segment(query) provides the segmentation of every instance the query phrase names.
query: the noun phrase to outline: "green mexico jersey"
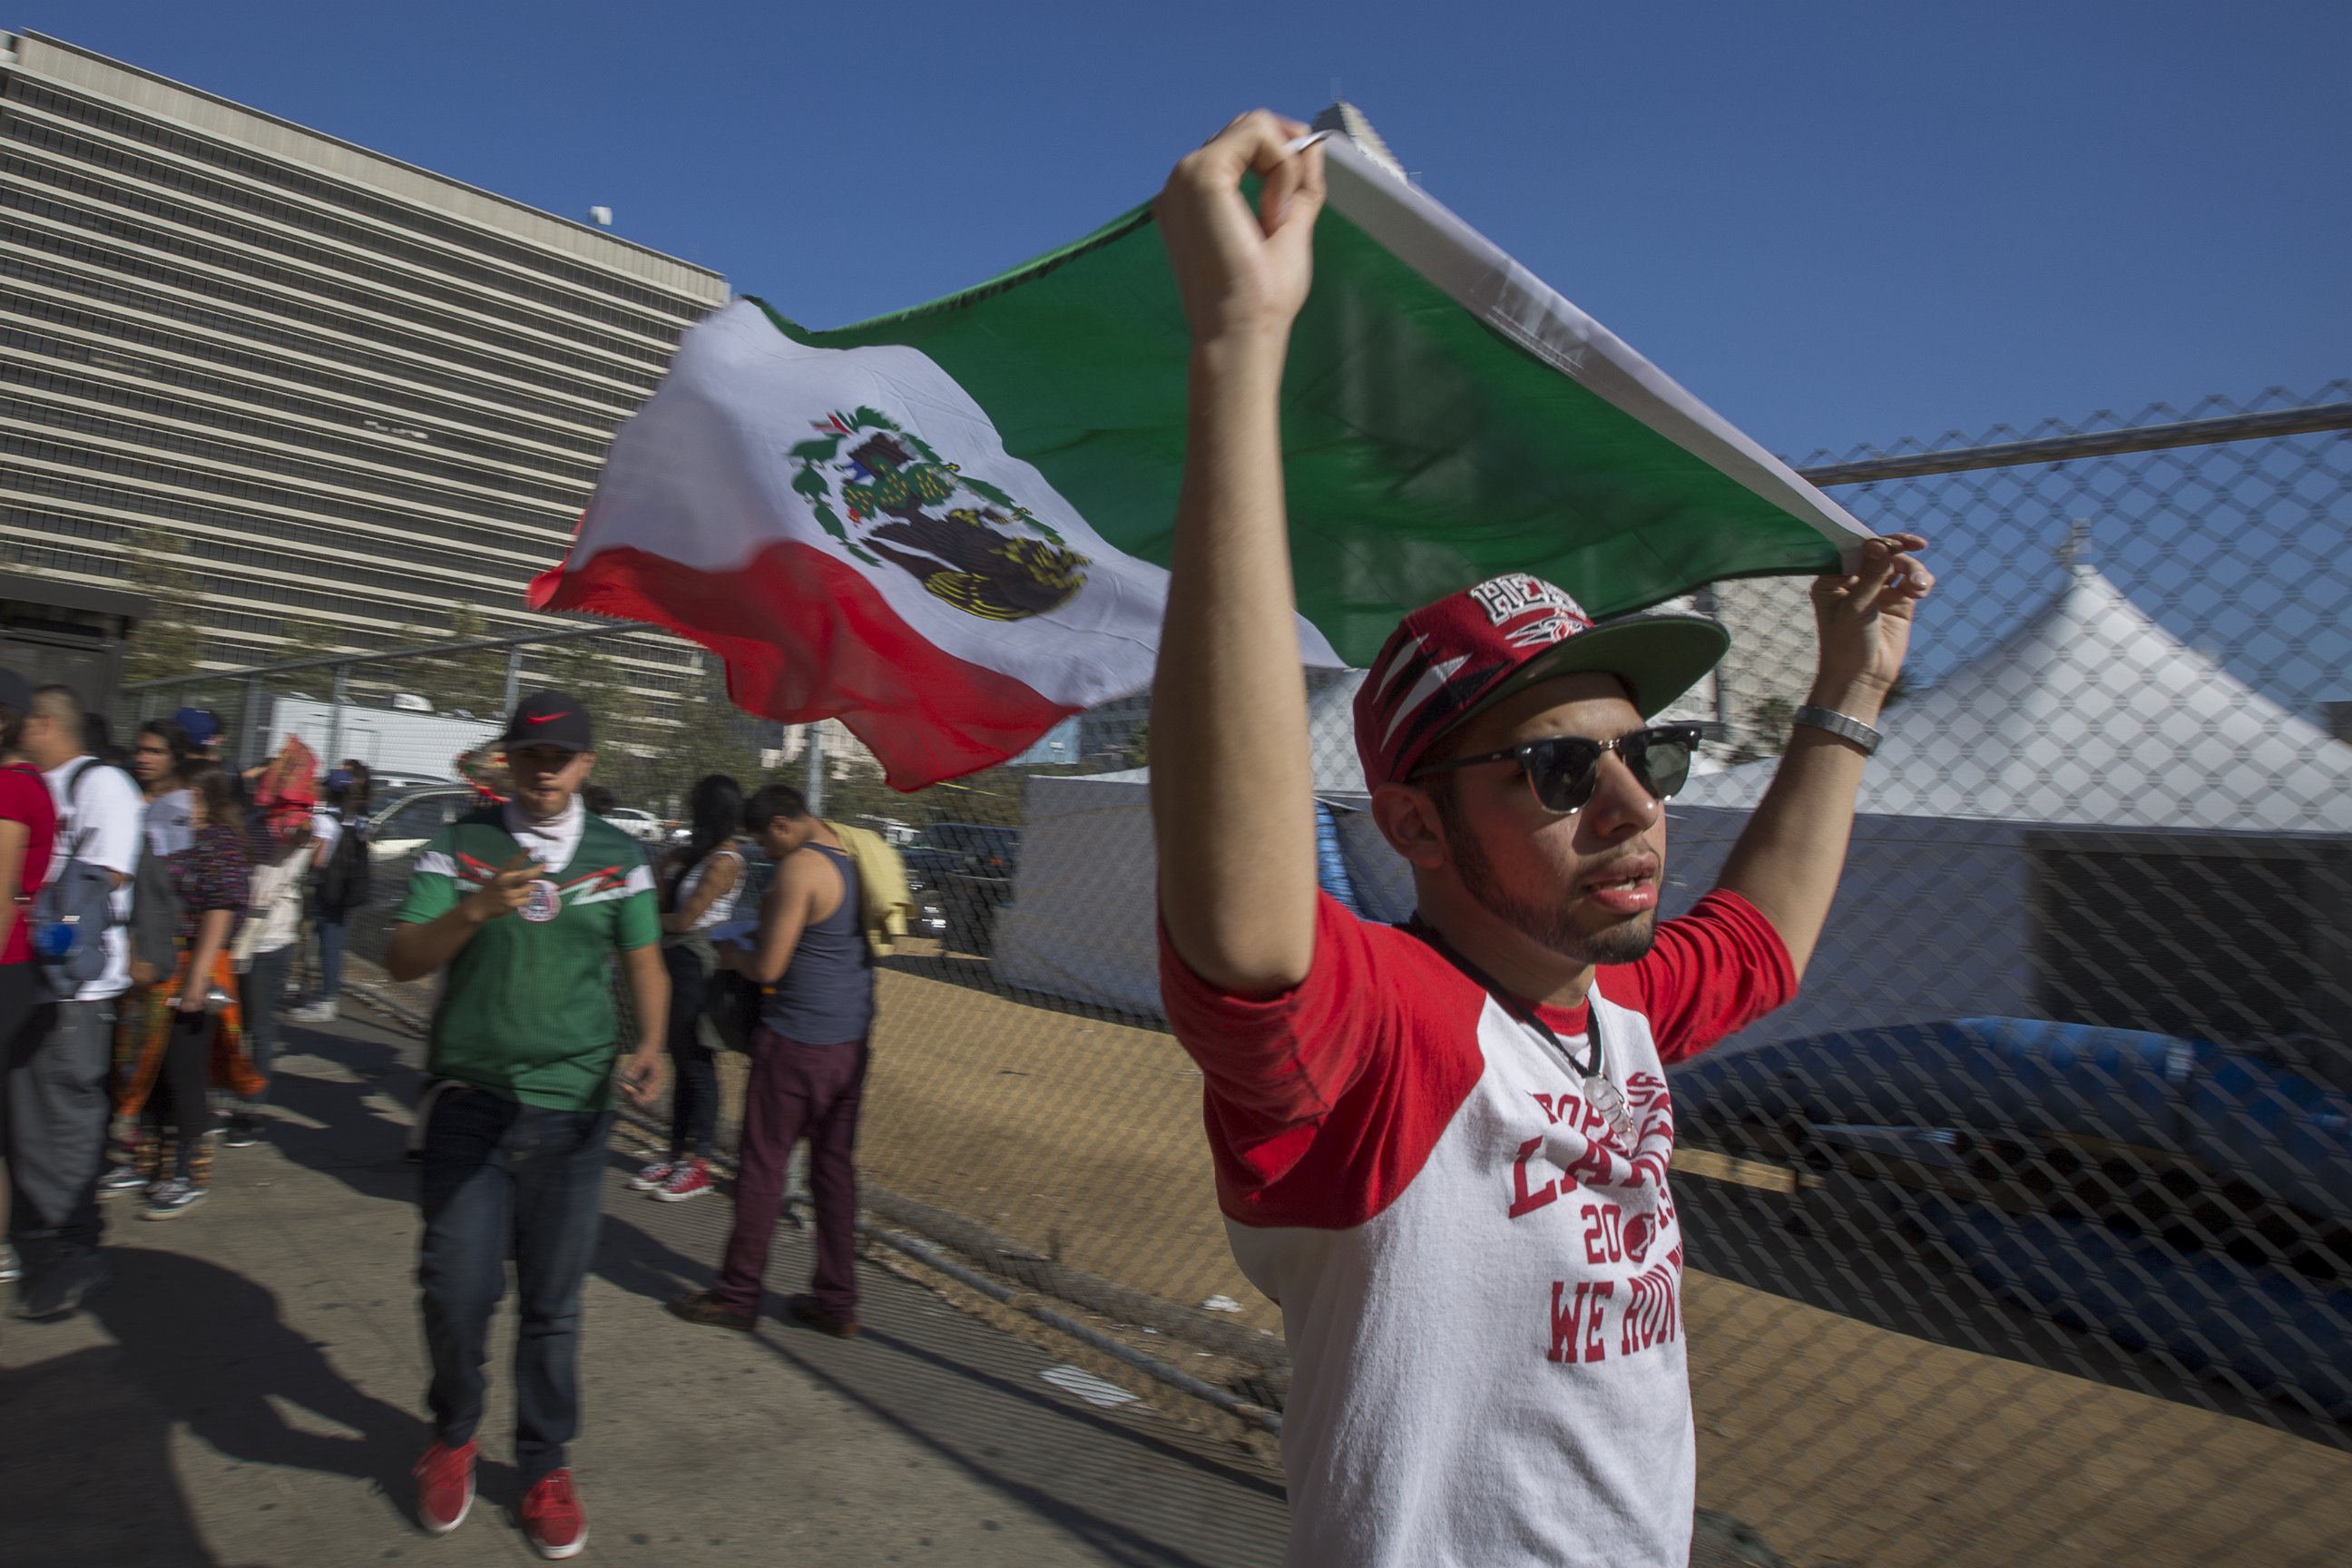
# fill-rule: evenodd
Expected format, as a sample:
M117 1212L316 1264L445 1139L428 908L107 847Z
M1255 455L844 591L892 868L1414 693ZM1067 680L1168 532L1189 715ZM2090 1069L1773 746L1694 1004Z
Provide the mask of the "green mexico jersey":
M610 1106L617 1034L610 963L616 952L638 949L659 941L659 921L652 878L636 842L600 818L583 812L580 836L569 865L547 870L520 910L485 922L447 967L432 1022L429 1071L539 1107L600 1110ZM506 807L489 806L450 824L419 856L398 919L410 924L429 921L453 909L522 851L507 826Z

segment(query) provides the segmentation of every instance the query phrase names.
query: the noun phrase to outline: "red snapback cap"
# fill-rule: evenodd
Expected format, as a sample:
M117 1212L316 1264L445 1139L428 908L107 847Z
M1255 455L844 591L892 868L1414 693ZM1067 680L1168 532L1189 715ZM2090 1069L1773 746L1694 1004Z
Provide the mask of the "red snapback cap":
M1685 612L1644 612L1595 623L1568 593L1529 574L1506 574L1451 595L1405 616L1371 666L1353 702L1356 741L1368 787L1405 780L1454 728L1528 686L1562 675L1594 672L1615 675L1626 683L1643 717L1654 717L1700 681L1729 648L1728 633L1713 618Z

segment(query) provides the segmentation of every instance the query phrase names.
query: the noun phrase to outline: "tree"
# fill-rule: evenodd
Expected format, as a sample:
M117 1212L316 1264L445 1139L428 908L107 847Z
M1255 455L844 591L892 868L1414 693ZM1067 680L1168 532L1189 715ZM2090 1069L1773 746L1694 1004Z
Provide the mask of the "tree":
M659 792L665 798L673 794L682 802L694 783L708 774L721 773L735 779L747 795L759 786L763 776L757 750L751 742L748 722L725 692L723 669L715 658L701 654L688 677L675 712L678 728L661 743Z
M433 657L414 662L423 667L416 678L425 687L423 692L443 711L462 712L478 719L503 718L508 650L488 648ZM481 613L470 600L459 599L453 608L447 633L431 636L429 640L467 641L494 635Z
M148 600L148 615L135 626L125 645L123 678L128 684L195 673L205 654L205 638L201 621L202 579L187 561L187 541L156 529L134 531L124 547L125 578L130 590Z
M1783 753L1786 749L1796 704L1782 697L1771 697L1758 700L1750 709L1750 735L1733 749L1727 762L1734 765Z

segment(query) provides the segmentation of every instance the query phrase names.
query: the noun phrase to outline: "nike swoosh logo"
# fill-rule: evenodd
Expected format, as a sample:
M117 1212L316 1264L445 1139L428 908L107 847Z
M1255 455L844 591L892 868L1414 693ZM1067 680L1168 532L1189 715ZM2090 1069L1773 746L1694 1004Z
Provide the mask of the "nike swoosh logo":
M525 716L527 723L541 724L569 716L563 713L554 713L541 716Z

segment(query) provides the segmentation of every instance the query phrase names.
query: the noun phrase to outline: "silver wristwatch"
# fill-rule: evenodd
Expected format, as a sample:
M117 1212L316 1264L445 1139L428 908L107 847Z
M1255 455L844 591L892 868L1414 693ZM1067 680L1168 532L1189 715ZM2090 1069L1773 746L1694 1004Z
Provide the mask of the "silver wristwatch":
M1792 722L1823 730L1856 745L1866 757L1875 752L1883 739L1881 732L1873 727L1851 717L1820 706L1807 705L1797 708L1792 717Z

